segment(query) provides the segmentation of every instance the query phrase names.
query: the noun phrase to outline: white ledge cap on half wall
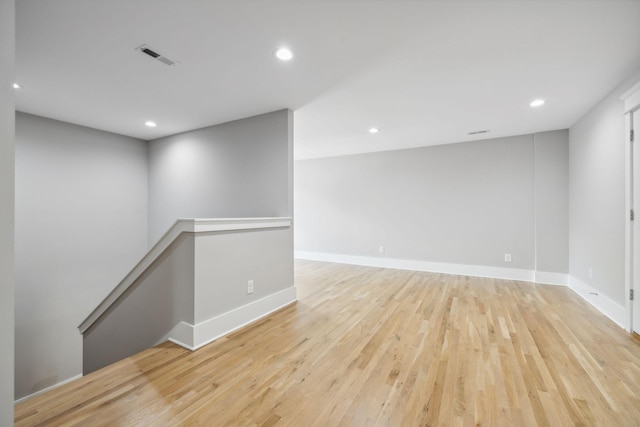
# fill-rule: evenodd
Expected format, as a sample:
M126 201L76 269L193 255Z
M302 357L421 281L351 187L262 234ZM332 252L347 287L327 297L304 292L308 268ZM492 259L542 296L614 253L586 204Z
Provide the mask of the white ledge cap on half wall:
M179 224L187 226L188 230L183 230L183 232L195 232L220 231L240 230L251 229L267 228L286 227L291 225L292 221L292 217L259 217L255 218L181 218L176 221L174 227Z
M254 218L179 218L138 263L89 315L79 326L80 333L84 334L108 309L154 262L170 245L181 233L196 233L250 230L288 227L292 225L292 217L258 217Z

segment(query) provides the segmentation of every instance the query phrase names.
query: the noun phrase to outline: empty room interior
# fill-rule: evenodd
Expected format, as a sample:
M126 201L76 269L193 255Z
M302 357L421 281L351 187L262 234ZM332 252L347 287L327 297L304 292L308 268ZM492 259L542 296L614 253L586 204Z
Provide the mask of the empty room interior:
M323 1L265 0L160 1L0 0L0 329L0 427L48 425L109 426L420 426L640 426L640 227L634 213L640 203L640 151L633 142L640 125L640 0Z

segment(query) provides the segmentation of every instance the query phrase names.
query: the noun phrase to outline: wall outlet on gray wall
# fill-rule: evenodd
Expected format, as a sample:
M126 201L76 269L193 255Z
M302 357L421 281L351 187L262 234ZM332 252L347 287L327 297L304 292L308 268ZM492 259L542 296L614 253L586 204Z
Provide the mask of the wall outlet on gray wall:
M504 261L507 262L512 262L512 255L508 253L505 253L504 256Z
M249 280L247 286L247 294L252 294L254 290L254 280Z

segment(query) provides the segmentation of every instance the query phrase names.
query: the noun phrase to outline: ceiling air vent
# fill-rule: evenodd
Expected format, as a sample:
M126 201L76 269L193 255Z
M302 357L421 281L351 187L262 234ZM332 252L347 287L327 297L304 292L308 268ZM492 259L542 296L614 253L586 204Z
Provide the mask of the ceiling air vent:
M469 132L468 135L474 135L487 133L490 131L488 130L479 130L477 131Z
M175 66L176 62L159 53L151 48L145 44L143 44L135 49L138 50L142 53L158 61L170 66Z

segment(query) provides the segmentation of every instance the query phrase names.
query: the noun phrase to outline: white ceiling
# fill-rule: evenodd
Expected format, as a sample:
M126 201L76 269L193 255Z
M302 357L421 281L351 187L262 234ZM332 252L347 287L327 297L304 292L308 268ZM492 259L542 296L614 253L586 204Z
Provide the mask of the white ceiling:
M16 93L18 110L147 140L284 108L295 110L295 158L307 158L440 144L568 128L621 81L640 68L640 0L437 1L366 0L213 1L197 0L18 0L17 9L16 81L25 86ZM134 50L145 43L180 64L168 67ZM273 51L284 44L295 52L294 60L285 64L275 59ZM533 110L528 103L538 97L548 100L545 106ZM490 128L489 134L472 137L467 132ZM157 129L143 126L146 119L158 122ZM381 129L375 136L367 132L372 125Z

